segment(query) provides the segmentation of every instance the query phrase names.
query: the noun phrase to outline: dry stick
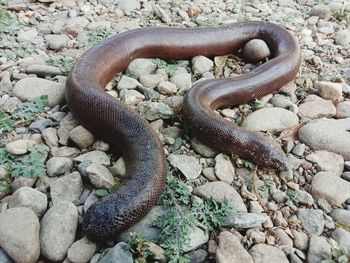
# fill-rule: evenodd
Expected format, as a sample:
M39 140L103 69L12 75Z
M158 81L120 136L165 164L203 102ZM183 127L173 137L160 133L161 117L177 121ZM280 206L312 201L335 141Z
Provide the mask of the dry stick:
M264 209L267 210L267 209L263 202L262 198L261 198L257 188L256 182L257 180L257 174L258 164L253 171L253 188L259 202Z

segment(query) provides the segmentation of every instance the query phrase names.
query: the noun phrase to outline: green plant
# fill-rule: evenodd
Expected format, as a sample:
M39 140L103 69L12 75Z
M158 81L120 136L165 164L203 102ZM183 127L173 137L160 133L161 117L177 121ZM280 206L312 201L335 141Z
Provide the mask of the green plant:
M113 32L108 29L103 28L105 29L94 30L93 32L89 33L88 40L90 44L94 45L111 35Z
M13 177L21 176L30 177L40 177L46 174L45 158L48 151L48 146L38 144L33 146L30 150L29 154L21 156L14 155L7 152L4 148L0 148L0 162L4 167L11 175Z
M23 103L22 107L15 112L11 114L7 114L3 108L0 108L0 135L4 132L11 132L14 128L30 122L36 118L39 113L43 112L48 102L48 97L45 95L40 97L29 100Z
M350 260L350 254L348 250L344 248L342 248L334 247L332 250L332 259L327 260L323 260L322 263L348 263Z
M163 68L169 76L173 76L178 68L178 62L175 60L169 59L171 60L165 60L158 58L156 58L152 60L156 65L159 68Z
M249 104L249 105L251 108L251 110L257 110L265 107L264 106L264 105L262 101L257 99L254 100L254 101Z
M149 241L143 238L139 235L135 233L131 233L131 237L128 243L128 248L136 258L134 260L135 263L147 263L147 260L153 255L149 249Z
M12 24L13 18L11 15L11 13L6 10L5 10L1 8L0 11L0 33L6 33L8 29L9 29Z
M345 10L345 8L341 8L340 10L335 10L337 11L332 12L332 16L336 19L340 21L342 20L346 20L350 18L350 13Z
M74 59L72 58L67 58L62 57L58 58L52 58L47 61L47 63L48 65L58 67L61 71L63 73L66 75L69 73L74 63Z
M95 191L95 195L98 197L104 197L109 195L113 193L117 190L118 186L118 184L114 184L111 188L105 189L98 189Z
M4 179L0 181L0 192L3 193L10 193L11 189L10 184L11 183L7 180Z

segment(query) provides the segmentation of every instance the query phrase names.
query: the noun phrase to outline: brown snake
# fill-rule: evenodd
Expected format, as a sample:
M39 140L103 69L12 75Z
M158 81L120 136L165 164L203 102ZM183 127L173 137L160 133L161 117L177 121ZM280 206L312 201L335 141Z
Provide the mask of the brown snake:
M127 168L127 175L131 178L119 187L118 191L92 205L87 211L84 218L84 228L89 238L100 239L114 235L132 225L145 215L156 202L165 185L166 159L162 146L157 136L146 120L133 111L104 92L104 86L119 72L123 71L134 58L158 57L165 59L188 59L198 55L211 56L229 54L240 49L248 41L255 38L263 39L268 45L272 54L269 60L254 70L235 79L215 79L201 82L193 86L185 96L183 108L183 117L195 136L205 143L222 151L233 152L258 164L280 170L285 170L289 168L287 159L282 150L272 145L260 135L243 129L217 115L214 110L221 107L243 104L277 90L295 78L300 66L300 48L294 37L286 30L272 23L260 22L244 22L216 27L183 29L171 28L147 28L132 30L109 38L85 52L72 69L66 82L66 100L74 116L90 131L122 152Z

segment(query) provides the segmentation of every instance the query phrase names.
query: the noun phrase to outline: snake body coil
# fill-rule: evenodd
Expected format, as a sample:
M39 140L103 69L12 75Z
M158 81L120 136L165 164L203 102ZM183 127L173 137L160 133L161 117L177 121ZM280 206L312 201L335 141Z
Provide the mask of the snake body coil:
M216 79L197 83L185 96L183 111L184 121L189 124L194 135L207 144L224 151L233 152L264 166L280 170L288 170L288 162L283 152L269 143L260 135L245 130L217 116L213 110L220 107L236 105L249 102L277 90L292 80L297 73L300 65L300 49L295 39L288 31L272 23L258 22L245 22L216 27L185 29L167 28L148 28L132 30L107 39L87 51L75 64L67 80L66 87L66 100L74 116L89 130L121 151L127 166L127 175L131 178L113 194L92 205L87 211L84 218L84 228L89 238L102 239L122 231L144 216L156 202L165 185L166 160L161 144L155 133L146 121L131 110L104 92L104 86L113 78L116 73L125 70L130 62L135 58L157 57L165 59L188 59L198 55L211 56L228 54L239 49L248 41L255 38L263 39L268 45L272 54L270 60L249 73L234 79Z

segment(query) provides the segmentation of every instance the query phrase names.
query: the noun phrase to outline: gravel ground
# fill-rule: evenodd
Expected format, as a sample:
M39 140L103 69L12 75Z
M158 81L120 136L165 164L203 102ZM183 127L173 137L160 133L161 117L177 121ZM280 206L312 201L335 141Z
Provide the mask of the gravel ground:
M272 1L206 1L93 0L89 1L59 0L0 0L0 234L0 262L135 262L168 262L348 262L350 258L350 84L350 3L345 1L280 0ZM66 77L73 63L85 50L108 36L136 28L154 25L181 27L212 26L250 20L271 21L284 26L298 37L302 50L303 61L297 78L278 92L246 105L218 110L219 115L246 128L264 133L279 143L287 155L294 173L284 175L256 168L253 164L232 154L221 153L202 144L188 133L181 120L181 107L184 94L196 81L218 77L233 77L252 70L256 65L246 63L234 55L211 58L199 56L189 61L166 61L155 58L134 60L125 72L118 74L106 87L106 92L133 108L146 118L157 132L163 144L172 175L168 181L169 189L174 186L177 201L188 207L177 206L175 223L185 222L182 242L177 249L169 248L169 244L159 238L162 232L151 224L161 215L170 216L164 204L155 206L145 218L115 239L100 243L94 243L85 237L81 225L84 212L99 197L114 192L125 174L125 167L122 157L113 153L107 143L97 139L74 119L64 101L64 90ZM210 231L201 221L187 230L184 210L213 201L219 206L224 197L228 199L235 212L220 220L220 226ZM214 218L220 218L213 206L207 211ZM264 51L264 43L257 42L258 50Z

